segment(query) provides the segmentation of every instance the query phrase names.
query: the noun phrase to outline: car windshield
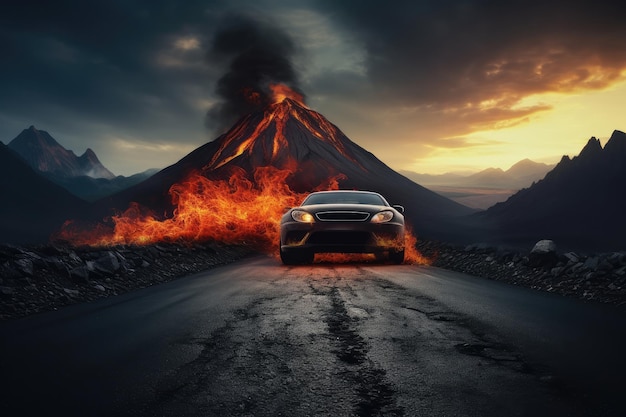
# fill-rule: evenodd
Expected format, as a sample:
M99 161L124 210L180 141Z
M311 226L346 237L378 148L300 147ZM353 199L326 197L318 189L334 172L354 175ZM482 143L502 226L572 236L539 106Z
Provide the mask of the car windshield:
M317 193L311 194L306 198L302 204L302 206L308 205L325 204L357 204L380 205L386 205L384 200L380 195L372 193L354 192L327 192L325 193Z

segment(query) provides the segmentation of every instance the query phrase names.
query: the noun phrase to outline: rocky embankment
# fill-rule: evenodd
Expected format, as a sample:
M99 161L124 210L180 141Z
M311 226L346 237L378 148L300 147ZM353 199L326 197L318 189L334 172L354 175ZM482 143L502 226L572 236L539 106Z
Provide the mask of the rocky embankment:
M18 318L44 311L55 310L64 306L124 293L128 291L153 285L231 262L253 252L251 248L207 243L190 245L176 244L161 244L150 246L122 246L106 248L77 248L52 245L37 247L0 246L0 321ZM571 252L559 253L552 241L541 241L527 253L480 245L460 247L438 242L420 241L417 248L431 260L434 266L544 291L626 307L626 252L619 252L585 255Z
M13 319L44 311L55 310L64 306L119 294L160 283L236 260L252 252L249 248L208 243L187 245L177 244L162 244L150 246L122 246L106 248L76 248L52 245L36 247L0 246L0 320Z
M573 252L559 253L556 244L551 241L545 240L539 242L526 253L478 244L461 247L438 242L421 241L417 248L426 256L432 259L432 265L442 268L558 294L622 306L626 306L626 252L617 252L593 254L582 254Z

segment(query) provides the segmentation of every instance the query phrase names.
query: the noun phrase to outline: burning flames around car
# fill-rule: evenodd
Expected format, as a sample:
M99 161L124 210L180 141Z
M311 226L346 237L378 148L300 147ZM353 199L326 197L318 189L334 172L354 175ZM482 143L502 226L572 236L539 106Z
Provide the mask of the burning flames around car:
M258 167L252 180L247 178L244 170L236 170L229 180L211 180L197 173L192 174L186 181L173 185L170 189L170 195L176 208L170 218L161 218L135 203L122 213L112 216L108 225L102 224L88 229L79 227L71 221L66 224L58 237L77 245L103 246L122 245L144 245L162 242L190 241L217 241L229 244L244 244L277 255L280 219L286 208L299 205L307 194L292 191L287 184L287 179L293 172L270 167ZM316 262L338 262L367 261L375 258L366 255L352 254L318 254ZM415 248L416 237L410 232L405 236L406 263L429 263ZM338 177L318 186L316 191L339 189Z
M107 246L114 245L144 245L162 242L185 241L217 241L229 244L246 244L277 255L281 217L288 208L298 206L310 191L335 190L346 176L331 169L321 176L310 175L310 161L300 161L289 152L293 135L286 126L289 120L296 121L298 126L317 140L328 143L341 155L364 171L357 158L353 157L340 137L340 131L321 115L307 108L302 95L285 85L271 83L270 88L274 102L268 106L260 120L245 119L226 134L214 154L209 155L205 164L170 187L169 194L174 211L168 216L159 215L133 202L125 211L112 216L103 223L95 226L82 227L75 222L67 222L57 237L77 245ZM416 239L412 233L406 233L405 258L407 263L428 263L415 249ZM360 255L317 255L315 259L341 262L361 259ZM262 162L255 165L237 165L241 160ZM297 176L298 187L289 186ZM400 248L403 242L396 242Z

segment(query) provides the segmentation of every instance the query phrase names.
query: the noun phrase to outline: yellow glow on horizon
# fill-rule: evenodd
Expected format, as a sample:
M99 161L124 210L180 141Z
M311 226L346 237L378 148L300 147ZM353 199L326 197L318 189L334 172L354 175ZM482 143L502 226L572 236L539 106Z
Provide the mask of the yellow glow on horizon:
M576 156L592 135L600 139L603 147L614 130L626 131L626 119L623 106L626 101L626 82L623 81L604 90L588 91L566 94L550 93L530 96L522 100L516 107L543 105L552 106L551 110L543 111L530 116L529 121L504 128L476 131L463 136L468 146L457 148L434 148L431 154L417 161L406 169L421 173L438 174L457 171L477 171L492 167L506 169L522 159L528 158L534 161L555 164L560 160L563 155Z

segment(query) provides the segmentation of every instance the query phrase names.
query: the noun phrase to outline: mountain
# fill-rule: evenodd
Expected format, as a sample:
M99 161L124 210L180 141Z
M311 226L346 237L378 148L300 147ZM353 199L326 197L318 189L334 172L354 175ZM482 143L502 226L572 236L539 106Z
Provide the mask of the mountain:
M552 239L566 247L590 250L622 250L626 248L626 195L624 191L626 184L626 134L616 129L603 149L598 139L592 137L576 158L564 156L554 169L547 174L544 179L517 193L504 202L497 204L484 212L474 215L475 218L486 222L488 234L492 239L513 242L530 242L545 238Z
M505 171L500 168L488 168L473 174L466 175L455 173L447 173L438 175L420 174L409 171L401 171L402 174L415 181L426 186L471 187L476 188L488 188L508 190L515 190L530 186L534 182L543 178L554 166L542 163L534 162L529 159L525 159L518 162Z
M182 181L192 172L198 172L210 179L229 179L234 172L244 172L252 181L257 168L269 166L291 171L286 181L292 190L299 192L308 192L318 185L328 183L330 178L338 178L340 188L359 189L377 191L386 196L390 203L403 205L418 234L445 234L453 229L451 223L442 219L469 214L472 210L437 194L421 186L392 170L372 154L353 142L323 116L296 100L286 98L260 111L243 117L225 134L193 151L177 163L161 171L142 183L96 203L101 208L95 217L110 213L111 208L118 210L127 208L132 201L159 213L172 209L168 191L171 186Z
M16 152L34 169L55 183L63 187L79 198L89 201L93 201L115 193L139 183L145 180L159 170L153 169L127 177L123 176L116 176L101 163L95 153L89 148L79 157L59 144L48 132L31 127L24 130L8 144L9 148Z
M7 145L18 154L35 170L61 178L68 178L82 176L110 179L115 178L115 175L102 165L95 154L91 149L87 149L84 154L79 157L59 144L47 131L37 130L33 125L24 130Z
M65 220L77 216L86 210L87 203L71 194L63 188L50 181L34 170L17 154L6 145L0 143L0 192L3 197L3 201L0 205L0 243L39 243L46 242L54 231L58 230Z
M447 173L438 175L420 174L408 171L400 171L402 174L436 192L461 204L477 209L484 210L499 202L503 202L518 190L528 186L544 177L553 166L525 159L518 162L505 171L499 168L488 168L479 172L471 174Z
M554 168L554 165L550 165L548 164L535 162L529 159L525 159L518 162L505 171L505 173L508 177L517 182L517 187L513 188L520 188L527 187L533 183L544 178L549 171ZM514 185L515 183L511 181L510 185Z
M146 180L160 170L157 169L150 169L127 177L123 176L117 176L111 179L101 178L95 178L85 175L73 177L61 177L53 175L47 175L47 177L57 184L62 186L73 194L87 201L92 202L116 193Z

